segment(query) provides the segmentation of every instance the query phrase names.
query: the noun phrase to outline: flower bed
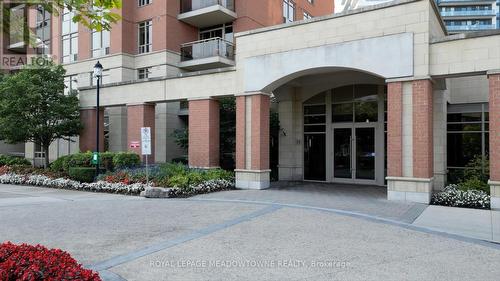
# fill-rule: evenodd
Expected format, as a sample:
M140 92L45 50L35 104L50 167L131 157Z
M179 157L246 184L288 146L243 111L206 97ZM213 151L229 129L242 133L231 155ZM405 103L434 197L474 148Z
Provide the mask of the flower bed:
M53 179L43 175L22 175L12 173L0 175L0 184L26 185L53 188L74 190L96 192L101 192L130 195L139 195L147 186L143 184L137 184L127 185L120 183L110 183L102 181L94 183L81 183L70 179L60 178Z
M490 209L490 196L486 192L479 190L463 190L457 185L452 184L444 188L444 190L433 195L431 200L431 204L436 205L467 208L486 209Z
M95 183L82 183L73 180L62 178L53 179L49 177L41 175L22 175L11 173L0 175L0 184L26 185L53 188L95 192L101 192L117 194L132 195L138 195L148 187L152 187L152 186L140 183L127 184L119 182L120 183L112 183L104 181L99 181ZM192 195L232 189L235 184L231 181L220 179L218 180L211 180L200 183L201 184L191 185L186 188L175 187L166 189L169 191L169 198L193 196Z
M101 281L99 274L84 268L66 252L59 249L48 249L40 245L34 246L25 244L17 245L7 242L0 245L0 280L18 280L35 281L42 280L51 281L68 280L91 281Z

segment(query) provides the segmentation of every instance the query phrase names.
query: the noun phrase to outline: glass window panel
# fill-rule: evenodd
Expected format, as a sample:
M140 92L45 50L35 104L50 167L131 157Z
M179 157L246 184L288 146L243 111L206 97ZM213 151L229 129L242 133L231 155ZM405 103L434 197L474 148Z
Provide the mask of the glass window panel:
M452 113L448 114L448 122L481 122L481 112L476 112L472 113Z
M304 124L322 124L326 123L326 116L324 115L320 115L322 116L305 116L304 119Z
M482 133L448 133L447 158L448 166L453 167L465 167L465 165L477 155L482 155Z
M333 101L334 103L345 102L349 102L353 101L353 86L343 86L345 87L341 87L334 89L333 94Z
M313 106L304 106L304 113L305 115L316 114L325 114L326 112L326 106L324 105L315 105Z
M377 101L378 99L378 86L376 85L355 85L354 92L354 96L356 101Z
M356 102L355 105L355 122L377 122L378 120L378 102L376 101L372 101L368 102Z
M353 104L351 103L347 103L343 104L333 104L332 107L332 122L352 122L353 120Z
M470 124L464 123L466 124L448 124L448 131L475 131L480 132L482 131L482 127L481 123L474 123Z
M489 112L485 112L484 114L485 118L485 121L489 121Z
M489 154L489 133L487 132L483 135L485 135L485 153L487 157Z
M326 126L324 125L307 125L305 126L304 127L304 132L325 132L326 130Z
M489 122L486 122L485 125L485 131L489 131Z

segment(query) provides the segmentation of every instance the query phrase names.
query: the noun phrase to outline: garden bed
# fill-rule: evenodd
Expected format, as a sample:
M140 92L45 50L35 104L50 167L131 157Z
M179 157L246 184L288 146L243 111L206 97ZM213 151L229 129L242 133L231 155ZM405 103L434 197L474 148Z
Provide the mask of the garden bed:
M23 185L91 192L98 192L138 196L144 191L149 188L162 188L163 193L162 198L168 198L187 197L199 194L221 191L234 188L234 179L231 172L220 170L211 170L207 171L194 169L190 169L180 164L168 164L151 169L149 182L145 175L145 169L141 168L121 170L113 172L109 172L100 176L98 182L82 182L62 177L58 174L53 172L41 169L24 168L3 166L0 170L0 184Z
M431 205L436 205L445 206L465 208L484 209L490 209L490 202L491 198L487 193L481 190L467 190L461 189L459 185L452 184L446 187L441 191L437 193L433 194L431 201Z

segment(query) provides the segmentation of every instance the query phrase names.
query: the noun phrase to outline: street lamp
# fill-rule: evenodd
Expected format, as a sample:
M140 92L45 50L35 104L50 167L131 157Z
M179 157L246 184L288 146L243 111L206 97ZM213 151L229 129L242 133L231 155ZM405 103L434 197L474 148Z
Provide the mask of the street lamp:
M99 165L100 159L99 155L100 131L100 104L99 100L100 90L100 84L102 76L103 67L100 63L99 60L94 67L94 75L97 79L97 84L96 117L96 151L94 155L94 159L96 164L96 178L98 177L99 173Z

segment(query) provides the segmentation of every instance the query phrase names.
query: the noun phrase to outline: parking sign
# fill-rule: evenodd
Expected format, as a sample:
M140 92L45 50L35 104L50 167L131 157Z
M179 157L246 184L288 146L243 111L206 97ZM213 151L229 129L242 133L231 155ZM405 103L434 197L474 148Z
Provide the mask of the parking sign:
M142 127L141 130L141 139L142 155L150 155L152 154L151 149L151 128L149 127Z

